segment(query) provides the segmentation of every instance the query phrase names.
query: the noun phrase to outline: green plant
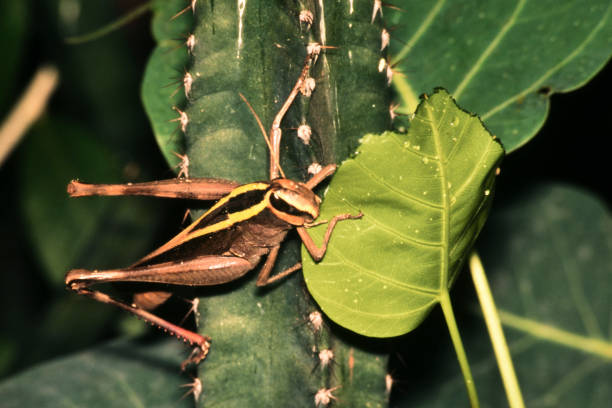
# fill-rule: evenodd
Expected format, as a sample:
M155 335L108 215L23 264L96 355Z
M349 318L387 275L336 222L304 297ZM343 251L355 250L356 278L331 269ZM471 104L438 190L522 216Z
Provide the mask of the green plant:
M187 151L192 162L191 175L222 177L245 181L266 177L265 148L253 120L237 96L238 91L244 93L267 125L299 71L305 44L316 41L339 47L323 54L317 65L317 88L311 100L304 99L295 105L283 127L288 128L307 122L314 128L314 140L308 147L286 130L282 167L294 178L304 178L311 162L341 162L357 149L357 141L369 133L380 133L391 126L389 108L394 97L403 103L395 112L413 114L420 93L431 93L437 85L448 89L461 107L477 114L511 153L533 137L543 122L551 93L575 88L588 80L609 59L610 8L605 1L585 7L571 3L523 1L484 6L471 2L411 2L401 6L405 11L383 10L375 9L377 2L326 2L322 11L320 2L248 2L243 14L228 2L198 3L195 23L187 12L173 21L169 18L184 6L181 1L154 2L154 34L158 43L145 74L142 96L163 154L174 165L173 151ZM556 340L566 348L562 359L549 358L552 346L545 347L540 360L519 356L517 367L528 401L542 402L569 396L560 392L568 385L581 384L580 392L569 397L581 402L590 394L584 376L599 374L593 384L605 377L610 347L598 320L603 317L608 286L585 287L577 272L593 269L593 282L605 281L605 263L590 264L594 253L606 256L611 223L604 209L587 196L565 188L545 186L521 198L509 199L483 235L490 238L478 247L492 279L503 322L519 330L510 347L527 354L541 345L538 339ZM411 368L419 364L418 374L430 379L425 368L442 366L432 355L420 362L413 349L410 336L394 342L373 340L349 334L330 322L318 335L301 323L315 307L297 276L269 291L258 292L249 280L209 293L200 305L204 333L213 336L213 352L198 370L203 382L202 405L243 406L312 406L315 390L343 385L334 391L336 406L385 405L387 397L384 380L388 370L383 351L389 347L402 349L414 366L402 369L414 380ZM0 386L5 401L17 401L27 386L44 381L56 370L72 371L84 382L77 386L68 375L57 380L55 396L31 391L25 396L32 404L43 399L50 405L67 398L78 405L173 405L180 396L178 376L173 371L181 350L172 341L150 347L121 342L28 372ZM555 279L548 276L551 250L565 258L577 238L572 228L575 218L566 216L592 207L591 215L583 220L583 249L563 262L570 293L578 307L562 305L543 289ZM450 406L466 394L459 380L441 384L450 375L440 369L439 378L416 393L410 383L404 387L413 393L408 397L398 394L392 404ZM531 368L520 368L523 357L525 366L558 364L557 373L577 363L579 368L571 378L546 380L559 385L545 394L529 380ZM497 376L484 357L472 369L482 405L498 406L504 398L488 380ZM560 321L541 317L552 307L577 312L563 333L579 332L580 321L586 324L586 334L577 338L546 330ZM184 75L184 66L195 79L187 99L167 85L169 76ZM313 344L319 350L331 347L336 357L330 371L317 367ZM175 49L193 24L197 42L192 59L184 49ZM191 118L184 135L176 130L174 105ZM391 32L391 63L384 63L383 26ZM287 247L280 268L295 262L299 249ZM314 24L296 23L302 9L314 10ZM455 359L440 352L435 341L431 353L443 355L453 373L457 372ZM541 231L566 227L557 242ZM467 354L481 345L468 330ZM610 395L605 387L591 397L594 404ZM431 322L414 336L437 332ZM411 124L400 116L394 124L399 130ZM393 88L387 88L387 74L394 70ZM510 284L508 268L521 272ZM116 357L137 351L142 359ZM99 382L111 369L114 381ZM582 360L575 350L587 351L591 357ZM538 217L542 205L548 206L547 217ZM513 308L518 299L529 314ZM146 362L152 359L163 368L156 369ZM521 256L529 248L534 248L530 258ZM506 246L489 243L508 239ZM595 300L592 304L584 298L588 292ZM83 377L84 368L94 370Z

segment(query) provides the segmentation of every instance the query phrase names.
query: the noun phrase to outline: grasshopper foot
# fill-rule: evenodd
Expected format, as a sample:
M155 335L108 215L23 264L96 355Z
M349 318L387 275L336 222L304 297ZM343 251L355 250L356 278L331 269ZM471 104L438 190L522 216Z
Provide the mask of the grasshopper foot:
M198 345L194 348L189 356L186 360L182 362L181 367L181 371L185 371L188 366L192 364L197 365L206 358L210 348L210 342L211 338L205 335L205 340L202 344Z

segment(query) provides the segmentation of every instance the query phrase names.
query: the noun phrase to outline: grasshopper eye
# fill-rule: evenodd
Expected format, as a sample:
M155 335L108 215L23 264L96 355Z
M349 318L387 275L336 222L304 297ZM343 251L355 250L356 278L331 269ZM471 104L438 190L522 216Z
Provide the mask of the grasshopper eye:
M284 197L280 194L274 193L271 198L270 203L274 209L281 213L283 213L292 216L296 216L305 220L308 222L312 221L314 219L313 214L309 211L304 211L299 208L289 200L286 199L292 197Z

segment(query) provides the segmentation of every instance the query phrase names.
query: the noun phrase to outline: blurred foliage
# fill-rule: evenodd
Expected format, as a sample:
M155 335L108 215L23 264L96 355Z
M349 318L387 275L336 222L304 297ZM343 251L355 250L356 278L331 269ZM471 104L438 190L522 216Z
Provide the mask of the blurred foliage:
M140 3L136 1L102 1L51 0L45 1L1 2L0 7L0 28L7 60L0 68L0 103L4 117L16 101L35 70L43 63L55 64L60 72L60 86L52 98L45 115L28 133L22 142L0 169L1 213L0 255L3 266L0 278L1 333L0 338L0 375L7 375L26 366L92 344L117 332L116 311L64 291L63 276L70 267L118 266L134 261L156 242L178 229L183 210L158 200L138 199L69 200L65 192L66 185L71 179L80 177L95 182L117 182L171 177L172 173L167 167L154 142L139 96L140 82L146 59L152 47L148 19L144 18L95 42L72 46L63 43L66 36L84 32L103 25ZM164 225L169 226L170 232L163 232Z

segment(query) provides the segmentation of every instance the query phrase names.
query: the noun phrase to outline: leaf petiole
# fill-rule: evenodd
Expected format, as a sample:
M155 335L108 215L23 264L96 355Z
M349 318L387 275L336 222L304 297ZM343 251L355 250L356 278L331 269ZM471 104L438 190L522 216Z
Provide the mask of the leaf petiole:
M481 260L476 252L472 252L469 261L470 271L489 333L504 386L509 404L510 408L524 408L524 403L523 399L507 344L501 325L498 312L494 302Z

